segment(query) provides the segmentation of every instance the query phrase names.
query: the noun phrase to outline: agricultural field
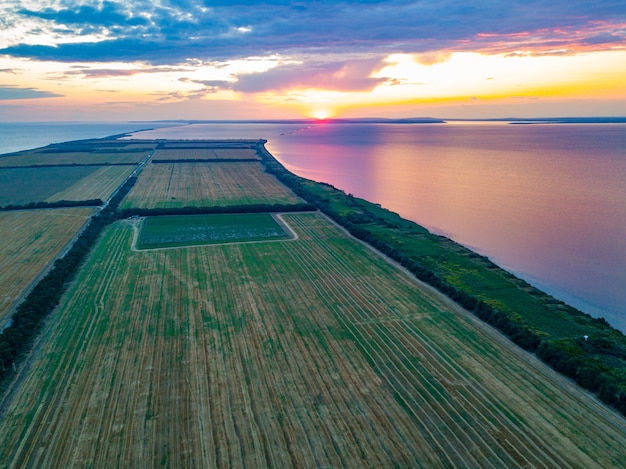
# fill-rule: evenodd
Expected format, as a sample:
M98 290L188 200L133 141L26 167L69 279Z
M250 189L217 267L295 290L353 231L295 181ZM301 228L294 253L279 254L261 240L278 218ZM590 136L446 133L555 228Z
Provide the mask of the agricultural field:
M136 168L133 166L102 166L76 182L71 186L64 190L56 193L45 201L52 202L60 200L87 200L96 199L107 200L113 193Z
M73 167L53 167L31 168L8 168L0 169L0 206L13 205L22 205L32 202L44 201L58 193L67 190L73 185L97 171L99 167L91 166L77 166Z
M160 148L169 149L186 149L219 148L249 149L251 149L260 141L257 139L240 139L218 140L208 140L194 139L192 140L169 140L160 142Z
M247 148L182 148L164 149L159 149L154 153L153 160L233 160L238 160L242 159L249 160L260 160L255 149Z
M288 204L301 202L295 195L272 176L264 172L260 162L238 162L236 163L184 163L148 164L140 175L136 184L122 204L120 208L177 208L189 206L224 206L258 204Z
M297 241L234 244L151 251L132 251L132 223L124 220L109 227L46 325L40 351L3 416L0 428L0 465L4 467L454 467L621 467L626 443L625 421L493 331L351 238L320 214L285 215L285 220L298 234Z
M133 165L138 164L152 152L152 148L143 147L127 151L95 151L95 152L75 150L66 152L46 150L46 148L26 151L5 156L0 156L0 168L4 167L54 165L67 165L94 164L98 165L113 164L124 164Z
M168 216L148 217L142 220L135 246L139 249L148 249L181 246L254 241L263 241L287 238L287 234L281 225L272 215L265 213L250 214L191 215L183 216Z
M87 220L93 209L81 208L68 208L66 209L18 211L12 212L0 212L0 238L2 242L0 246L0 326L7 322L6 314L11 306L44 268L60 251L63 247Z

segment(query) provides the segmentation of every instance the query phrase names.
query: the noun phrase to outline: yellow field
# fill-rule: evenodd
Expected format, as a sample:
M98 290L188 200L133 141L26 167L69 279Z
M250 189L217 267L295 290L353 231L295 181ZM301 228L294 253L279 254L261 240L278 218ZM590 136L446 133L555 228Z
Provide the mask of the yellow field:
M186 248L155 251L131 251L132 227L121 221L109 228L46 327L41 352L7 410L0 427L0 464L4 467L395 467L603 467L621 467L626 445L626 422L492 331L350 238L319 214L303 214L284 217L299 237L297 241Z
M57 193L47 199L46 202L52 202L60 200L67 200L71 201L78 200L87 200L96 199L107 200L118 186L135 170L135 166L103 166L94 172L83 178L65 190Z
M7 319L6 314L10 307L19 297L51 259L55 256L85 222L91 213L93 209L81 208L70 208L71 209L36 210L9 212L0 212L0 286L0 324L4 324Z
M246 162L242 163L198 163L150 164L142 171L136 184L122 204L122 208L172 208L190 206L222 206L252 204L297 203L301 201L272 176L264 172L260 163Z

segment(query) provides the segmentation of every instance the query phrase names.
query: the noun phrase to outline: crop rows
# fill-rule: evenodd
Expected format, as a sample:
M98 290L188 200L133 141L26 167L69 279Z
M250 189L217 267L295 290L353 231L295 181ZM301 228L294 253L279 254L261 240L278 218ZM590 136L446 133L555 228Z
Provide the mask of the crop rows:
M68 188L55 194L45 201L52 202L62 200L87 200L96 199L107 200L118 186L132 173L135 168L134 166L105 166L100 168L81 179Z
M11 305L17 300L24 290L37 276L46 265L62 248L86 221L91 212L91 209L57 209L53 210L37 210L0 213L0 238L2 242L0 246L0 326L8 320L5 316Z
M285 217L300 237L291 242L202 247L175 250L131 252L131 226L119 223L109 228L44 332L49 337L0 426L0 465L11 467L259 467L421 467L616 467L626 442L625 422L575 389L564 386L553 373L496 339L497 335L464 316L350 238L319 215L305 214Z
M189 160L194 159L203 160L222 159L226 160L231 159L259 159L256 150L249 148L187 148L169 149L165 148L156 151L153 159L158 160L173 160L178 159Z
M272 203L296 203L301 202L286 187L282 185L272 176L263 172L260 163L206 163L150 164L142 172L135 186L123 204L121 208L176 208L188 206L221 206Z

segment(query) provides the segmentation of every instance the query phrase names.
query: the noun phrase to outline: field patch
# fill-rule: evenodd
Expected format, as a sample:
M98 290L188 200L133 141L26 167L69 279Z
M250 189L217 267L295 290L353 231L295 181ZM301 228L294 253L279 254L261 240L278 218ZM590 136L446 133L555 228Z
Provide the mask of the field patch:
M56 144L45 147L0 156L0 167L16 167L49 165L112 164L137 164L145 158L156 147L156 143L150 142L134 143L118 140L89 140Z
M69 209L37 210L6 212L0 212L0 274L0 325L6 321L5 314L23 291L35 278L46 265L61 249L85 222L91 213L92 209L80 208Z
M82 179L97 171L98 167L94 166L78 166L72 167L10 168L0 169L0 206L13 205L22 205L32 202L44 201L58 193L67 189Z
M288 236L282 226L269 214L259 213L261 214L231 214L209 215L169 216L148 217L142 221L136 245L138 249L147 249L223 243L284 239Z
M189 148L181 147L179 148L166 148L157 150L154 155L152 161L157 162L164 160L170 162L178 160L190 161L194 160L203 161L201 160L220 161L233 161L242 160L259 161L260 159L255 149L248 148Z
M87 200L96 199L107 200L111 195L136 168L133 166L102 166L76 182L65 190L58 192L45 200L48 202L63 200L73 201L78 200Z
M122 203L121 208L181 208L189 206L199 207L208 206L223 206L265 204L292 204L302 202L294 194L271 175L264 172L260 162L230 163L180 163L148 164L141 173L133 189Z

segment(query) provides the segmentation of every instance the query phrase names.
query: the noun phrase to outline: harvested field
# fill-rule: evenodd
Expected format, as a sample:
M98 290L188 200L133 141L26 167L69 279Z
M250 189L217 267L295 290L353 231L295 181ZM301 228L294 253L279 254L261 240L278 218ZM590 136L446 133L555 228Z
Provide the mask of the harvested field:
M98 167L92 166L79 166L75 167L54 167L32 168L8 168L0 169L0 206L13 205L22 205L32 202L44 201L58 193L67 189L84 178L97 171Z
M52 202L60 200L85 200L96 199L107 200L119 185L135 170L135 166L104 166L98 168L66 189L53 195L45 201Z
M259 213L255 214L194 215L186 216L170 216L148 217L142 221L137 241L137 248L142 249L235 242L241 242L287 238L287 234L282 227L270 214Z
M256 150L248 148L189 148L167 149L158 149L153 156L153 161L164 160L237 160L243 159L256 160L260 160L257 154Z
M132 228L119 222L108 229L44 331L48 338L0 425L0 464L5 467L464 467L620 467L626 436L625 421L475 320L458 312L455 306L420 286L316 213L287 216L300 239L289 242L212 246L160 251L131 251Z
M0 238L3 242L0 246L0 325L5 323L7 319L5 315L11 306L32 282L52 258L59 253L62 248L87 220L93 210L84 208L72 208L70 209L36 210L9 212L0 212Z
M123 203L121 208L178 208L188 206L225 206L255 204L296 203L301 202L291 191L281 184L272 176L264 172L260 163L248 162L244 163L199 163L149 164L141 173L135 186Z

